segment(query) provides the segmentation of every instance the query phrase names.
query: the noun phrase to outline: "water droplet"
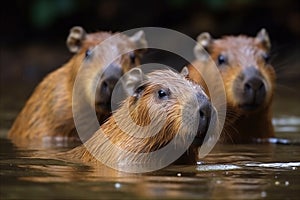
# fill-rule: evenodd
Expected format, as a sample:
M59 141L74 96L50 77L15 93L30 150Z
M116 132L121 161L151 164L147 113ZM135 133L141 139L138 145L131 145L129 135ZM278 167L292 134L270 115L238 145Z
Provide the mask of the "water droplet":
M275 181L275 185L280 185L280 182L279 181Z
M289 185L289 181L285 181L285 186L288 186Z
M121 188L121 184L119 183L115 183L115 188L117 189Z
M262 191L261 193L261 197L266 197L267 196L267 192L266 191Z
M177 176L180 177L181 177L181 173L177 173Z

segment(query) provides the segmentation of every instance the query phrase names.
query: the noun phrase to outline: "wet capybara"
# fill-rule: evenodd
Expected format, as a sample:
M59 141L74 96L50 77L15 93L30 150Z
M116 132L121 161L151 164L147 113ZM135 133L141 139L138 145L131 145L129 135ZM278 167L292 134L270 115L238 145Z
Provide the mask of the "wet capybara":
M124 83L126 90L131 91L126 99L121 104L121 105L90 139L82 145L73 149L68 152L73 159L79 159L85 162L100 164L102 162L114 166L122 165L126 166L131 163L139 163L140 159L147 159L147 156L143 157L144 154L160 150L169 144L177 136L179 138L171 151L166 156L171 156L172 151L185 145L187 140L193 137L190 149L178 159L176 163L195 163L197 159L197 145L203 142L210 123L217 128L217 117L215 114L215 109L212 105L201 87L185 78L188 73L188 69L184 68L180 74L168 69L153 71L145 75L138 67L127 73L129 77L125 79ZM161 151L160 155L164 155ZM150 164L156 165L151 162Z
M78 72L81 68L85 68L85 79L81 82L82 86L82 93L81 98L87 102L94 102L94 106L100 125L111 114L110 101L111 95L114 85L123 74L134 67L140 65L140 57L143 51L142 48L146 48L147 44L143 31L136 32L133 36L130 37L123 34L114 34L107 32L99 32L87 34L82 27L76 26L71 29L67 41L67 46L71 52L76 53L68 62L58 69L46 76L40 84L36 88L22 110L17 117L9 132L8 137L16 143L25 143L30 140L39 143L41 140L46 142L75 141L79 141L74 122L72 110L72 102L73 88ZM133 50L129 53L123 54L108 65L104 65L105 56L117 53L125 48ZM107 54L105 54L103 48L96 48L106 41L106 50ZM91 99L91 94L94 88L96 88L95 98ZM119 35L112 40L108 40L109 37Z
M274 136L274 131L272 123L272 112L271 108L275 85L275 72L269 61L271 45L267 31L262 28L255 37L251 37L243 35L235 36L226 36L219 39L213 39L210 34L206 32L199 35L197 39L197 44L193 50L198 61L189 66L190 72L190 78L203 86L208 94L207 87L196 68L201 71L208 67L213 67L214 62L219 70L223 79L227 102L227 114L225 124L221 138L221 142L237 143L250 142L258 138L268 138Z

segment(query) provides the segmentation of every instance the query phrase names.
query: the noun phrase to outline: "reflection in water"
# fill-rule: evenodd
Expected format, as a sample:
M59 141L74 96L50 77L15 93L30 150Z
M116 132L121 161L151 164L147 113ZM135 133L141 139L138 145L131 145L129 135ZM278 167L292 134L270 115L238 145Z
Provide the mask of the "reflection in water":
M283 169L285 168L290 169L288 168L292 169L296 169L296 167L300 167L300 162L290 162L286 163L251 163L244 165L246 166L255 167L259 167L274 168Z
M273 118L272 122L275 127L275 131L278 132L299 132L300 130L300 117L294 116L284 116L280 118Z
M51 199L55 198L80 199L110 198L111 199L128 198L132 199L137 198L189 199L193 198L212 199L217 198L224 199L257 199L262 198L269 199L278 198L276 199L295 198L299 192L300 180L299 160L300 156L300 145L269 145L263 144L241 145L220 145L196 166L171 166L159 171L143 174L129 174L116 171L104 166L98 167L75 161L56 158L57 153L68 150L67 148L45 149L41 151L16 148L7 139L1 139L1 158L0 162L1 174L1 197L5 199L10 198L17 198L28 199L37 198Z

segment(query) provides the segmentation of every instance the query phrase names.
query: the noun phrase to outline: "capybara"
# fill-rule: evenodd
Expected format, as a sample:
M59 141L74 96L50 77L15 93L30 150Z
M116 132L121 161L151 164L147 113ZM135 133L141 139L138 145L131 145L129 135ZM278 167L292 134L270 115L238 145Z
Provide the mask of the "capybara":
M9 132L8 137L16 143L26 143L26 140L37 141L37 143L42 143L39 141L51 141L55 142L60 141L79 141L74 122L72 110L72 102L73 88L78 72L81 68L85 68L85 79L81 82L82 86L82 93L81 98L87 102L94 102L94 106L100 125L111 113L110 103L112 91L115 84L123 74L134 67L139 66L143 50L142 49L147 47L147 43L143 31L139 31L130 37L120 33L116 34L105 32L99 32L87 34L82 27L77 26L72 28L66 42L68 47L71 52L76 53L68 62L58 69L46 76L40 84L36 88L22 110L17 117ZM108 65L104 65L105 56L115 54L124 49L133 49L129 53L125 53L114 60ZM95 98L91 99L91 94L94 88L96 88ZM106 49L98 48L106 40ZM119 35L112 40L108 40L109 37Z
M226 94L227 104L227 114L224 128L220 141L227 143L247 143L259 138L268 138L274 136L274 131L272 123L272 112L271 108L275 85L275 72L269 61L271 45L267 31L262 28L255 37L251 37L243 35L235 36L225 36L219 39L213 39L211 35L206 32L199 35L197 39L197 44L193 50L197 59L193 64L189 66L190 72L190 78L203 86L208 94L207 85L203 83L203 79L197 70L204 71L208 67L213 67L214 63L216 64L222 77Z
M201 87L185 78L189 70L185 67L180 74L169 69L157 70L144 74L140 68L135 68L128 72L128 78L125 79L124 84L128 91L132 91L126 99L122 101L121 105L89 140L82 145L71 150L67 153L74 159L79 159L85 162L100 164L103 162L112 166L128 166L133 163L141 164L141 160L150 165L158 165L158 163L148 160L145 154L157 151L162 149L169 144L176 136L179 138L165 157L171 157L175 150L186 145L187 140L192 138L192 142L190 147L194 145L194 149L183 152L181 157L177 160L177 164L186 162L195 164L197 157L197 148L203 141L210 124L217 128L217 116L215 113L215 109ZM163 156L163 151L158 154Z

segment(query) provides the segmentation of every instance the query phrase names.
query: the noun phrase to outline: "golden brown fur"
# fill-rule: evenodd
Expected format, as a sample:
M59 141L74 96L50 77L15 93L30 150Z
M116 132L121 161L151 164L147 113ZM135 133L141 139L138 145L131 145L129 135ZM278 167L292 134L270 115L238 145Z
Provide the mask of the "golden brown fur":
M76 78L79 69L82 66L88 69L85 75L83 98L87 98L87 101L93 102L88 96L97 83L98 77L104 69L101 59L95 59L105 55L100 52L101 49L94 48L103 41L113 35L112 33L100 32L88 34L80 27L74 27L70 32L67 43L71 52L76 53L66 64L48 75L44 79L35 89L33 93L17 117L9 132L8 137L16 143L21 145L31 141L41 144L41 139L47 143L51 141L58 142L66 140L70 141L78 140L78 138L74 122L72 110L72 99L74 82ZM134 67L139 65L139 52L134 52L137 56L133 64L129 54L124 54L113 62L122 68L123 73ZM127 36L121 34L114 41L110 41L109 45L116 50L124 47L133 49L137 48L136 44ZM109 110L98 109L97 114L100 124L111 114ZM93 49L93 54L92 58L87 58L86 53L88 49ZM109 48L108 52L112 51ZM84 96L85 92L88 95ZM99 94L100 97L104 95Z
M271 108L275 85L275 73L273 68L266 59L270 51L270 44L269 37L264 29L260 31L256 37L250 37L242 35L238 36L226 36L219 39L212 39L208 33L201 34L198 38L198 46L195 47L195 53L198 60L189 66L190 74L190 78L196 82L202 85L206 88L201 77L196 68L201 71L208 67L213 67L217 65L223 79L227 101L227 115L221 141L238 143L245 142L251 142L255 138L266 138L275 136L271 120L272 118L272 113ZM243 71L252 66L260 73L266 88L266 95L262 104L257 108L253 110L245 110L240 107L240 102L236 94L238 92L242 92L243 88L242 87ZM224 56L226 60L223 64L219 64L220 55ZM204 48L212 58L210 60L204 52L203 53Z
M208 100L200 86L187 80L182 76L170 70L158 70L147 74L147 80L142 83L141 90L137 89L135 93L124 100L120 107L100 128L86 143L70 151L69 154L72 158L77 158L86 162L101 163L97 159L116 164L115 162L134 162L135 156L131 157L127 155L126 151L137 154L142 153L147 153L155 151L167 145L178 133L181 139L178 145L184 145L186 140L192 133L195 129L195 125L198 126L197 115L195 111L200 104ZM157 94L160 89L171 92L168 98L163 100L158 98ZM194 162L197 157L197 151L194 149L189 152L187 160ZM158 133L149 137L142 138L136 137L142 133L146 135L158 131ZM116 146L124 151L118 151L112 146ZM162 127L159 128L160 121L163 122ZM201 102L199 102L199 96L201 96ZM153 122L152 126L146 127Z

